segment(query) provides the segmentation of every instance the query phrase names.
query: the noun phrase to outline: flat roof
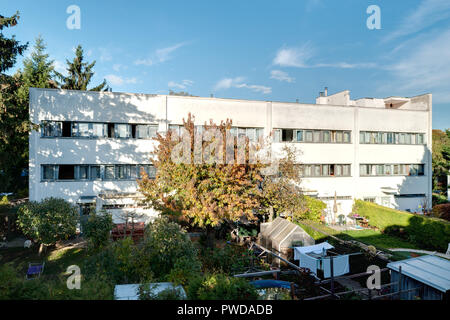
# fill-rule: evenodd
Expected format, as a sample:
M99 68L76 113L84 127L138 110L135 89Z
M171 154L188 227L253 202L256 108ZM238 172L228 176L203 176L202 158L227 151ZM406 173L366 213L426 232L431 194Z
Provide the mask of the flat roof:
M395 262L388 263L387 267L392 270L398 272L401 265L402 270L402 274L418 281L445 293L450 289L450 260L449 260L432 255L427 255Z

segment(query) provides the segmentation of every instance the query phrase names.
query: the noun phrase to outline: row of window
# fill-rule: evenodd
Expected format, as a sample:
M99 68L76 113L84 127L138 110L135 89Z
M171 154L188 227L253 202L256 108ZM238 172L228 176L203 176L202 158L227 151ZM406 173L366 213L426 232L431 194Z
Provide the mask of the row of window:
M43 121L41 128L41 137L68 137L91 138L124 138L147 139L155 137L158 130L158 124L134 124L112 123L75 122L65 121ZM314 130L292 129L274 129L274 142L292 142L315 143L351 143L351 131L339 130ZM425 137L423 133L374 132L364 131L360 131L360 143L365 144L425 144ZM264 128L253 128L233 127L229 132L235 136L246 136L252 141L256 141L264 135ZM181 129L182 125L169 125L169 130L173 130L179 134ZM197 132L203 133L203 126L196 126Z
M351 176L351 164L309 164L307 165L300 165L300 175L303 177L328 177L332 176L345 177Z
M360 164L360 176L388 176L392 175L405 176L423 176L425 164ZM329 177L334 176L343 177L347 177L351 176L351 164L308 164L306 165L300 165L300 175L303 177Z
M264 128L252 128L236 127L232 127L229 131L230 134L236 137L248 137L250 141L259 141L259 139L264 137ZM182 125L174 125L170 124L169 126L169 130L171 130L180 136L181 132ZM200 125L199 126L195 126L196 130L196 132L200 134L204 132L204 127Z
M41 126L41 137L67 137L90 138L124 138L149 139L156 136L158 128L158 124L131 124L109 123L100 123L59 121L44 121Z
M424 164L360 164L360 176L388 176L392 175L405 176L424 176Z
M360 143L363 144L414 144L421 145L425 144L425 138L423 133L409 133L387 132L376 132L360 131Z
M57 181L72 180L76 181L95 180L132 180L142 178L142 169L146 172L149 177L154 178L156 175L156 168L152 165L147 164L131 165L66 165L41 165L41 176L43 181Z
M351 143L351 131L335 130L311 130L289 129L274 129L274 142L295 142L318 143Z

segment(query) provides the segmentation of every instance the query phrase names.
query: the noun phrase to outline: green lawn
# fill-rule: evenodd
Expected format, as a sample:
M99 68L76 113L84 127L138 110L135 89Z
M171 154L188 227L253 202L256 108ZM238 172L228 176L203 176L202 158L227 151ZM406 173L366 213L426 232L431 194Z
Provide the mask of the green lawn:
M35 247L30 249L18 248L13 248L0 250L0 263L11 263L25 276L29 263L38 263L45 262L43 277L57 277L60 275L64 274L68 266L73 265L77 265L81 267L83 261L87 255L86 250L82 248L76 248L50 249L40 257L38 254L38 248Z

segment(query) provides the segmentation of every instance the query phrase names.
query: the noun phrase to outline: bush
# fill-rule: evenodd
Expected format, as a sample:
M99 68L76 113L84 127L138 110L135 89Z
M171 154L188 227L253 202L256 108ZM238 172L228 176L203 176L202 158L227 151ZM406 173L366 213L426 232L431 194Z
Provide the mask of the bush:
M163 290L156 294L152 292L153 288L154 287L150 284L144 284L139 287L139 300L181 300L185 299L181 291L176 288L170 288Z
M447 198L444 194L440 194L434 193L432 195L432 205L433 207L437 205L448 203L448 199Z
M300 221L302 220L319 221L324 212L326 208L326 204L322 201L308 196L303 196L303 203L304 207L303 210L299 210L294 213L294 220Z
M197 256L198 253L196 248L189 238L186 232L175 222L170 222L165 216L157 219L146 227L143 240L139 245L139 260L146 265L151 266L155 277L159 279L166 279L173 269L182 266L187 267L189 273L199 272L201 266Z
M180 284L184 284L193 276L199 273L201 266L197 256L197 250L187 235L178 224L169 221L165 218L160 218L151 224L147 226L142 243L135 245L130 237L112 243L96 254L89 258L84 269L89 278L102 274L106 274L111 281L117 284L136 283L150 282L150 280L165 281L170 281Z
M436 217L449 221L450 221L450 203L445 203L443 204L439 204L434 206L432 212L433 216Z
M113 227L113 223L112 216L105 211L101 212L100 214L96 214L95 210L91 210L89 217L85 220L82 221L82 230L83 234L88 241L89 247L93 249L97 249L107 244L110 236L110 233Z
M66 201L62 199L52 198L48 198L40 202L29 202L21 206L18 211L18 218L17 222L20 228L26 236L41 244L48 245L54 244L59 240L66 239L75 234L79 216L76 208Z
M205 248L201 251L200 258L201 259L204 272L214 273L218 272L230 275L241 272L245 272L251 267L255 266L259 268L264 268L262 261L255 258L252 252L245 248L238 246L228 245L223 248Z
M255 300L258 298L258 294L254 286L242 278L229 277L223 274L213 274L211 275L207 275L193 279L189 284L187 288L187 294L189 299L194 300Z

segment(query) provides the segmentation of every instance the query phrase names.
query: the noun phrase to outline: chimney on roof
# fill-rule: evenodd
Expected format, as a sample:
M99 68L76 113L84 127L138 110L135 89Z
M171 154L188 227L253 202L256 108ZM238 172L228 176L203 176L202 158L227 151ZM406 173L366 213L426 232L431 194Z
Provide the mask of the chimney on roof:
M212 99L214 96L214 94L211 93L210 96Z
M324 95L325 97L324 92L319 92L319 97L324 97Z
M328 87L325 87L324 94L325 97L329 96L328 95Z
M299 99L296 99L296 103L299 103Z

